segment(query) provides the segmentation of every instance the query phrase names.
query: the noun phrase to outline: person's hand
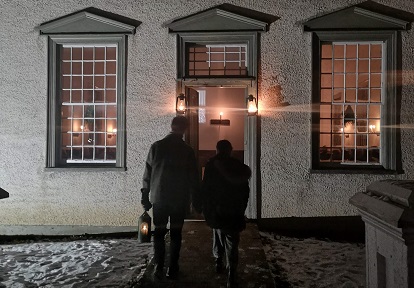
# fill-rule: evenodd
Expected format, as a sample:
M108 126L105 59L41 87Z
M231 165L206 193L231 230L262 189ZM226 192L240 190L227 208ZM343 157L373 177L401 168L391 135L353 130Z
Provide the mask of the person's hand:
M143 188L144 189L141 189L142 194L141 195L141 204L145 211L149 211L152 207L152 205L149 200L149 191Z
M150 199L142 199L141 201L142 207L143 207L145 211L149 211L152 207L152 205L149 200Z

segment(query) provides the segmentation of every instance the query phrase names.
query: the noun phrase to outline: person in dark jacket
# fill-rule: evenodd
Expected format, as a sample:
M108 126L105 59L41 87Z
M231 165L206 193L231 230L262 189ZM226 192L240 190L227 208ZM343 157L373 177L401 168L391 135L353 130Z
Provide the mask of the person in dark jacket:
M141 203L146 211L153 208L154 237L154 278L161 278L163 273L165 253L165 236L167 232L168 218L170 223L170 257L169 265L166 276L173 279L178 276L179 267L178 263L181 246L182 236L182 229L187 208L190 204L191 193L194 199L199 199L199 196L195 196L199 191L199 181L196 160L193 149L183 141L183 135L188 126L188 121L185 117L177 116L172 120L171 127L171 133L164 138L153 143L149 151L145 165L145 171L143 177L143 185L141 199ZM196 210L201 211L201 203L197 205L193 200L193 206Z
M213 255L215 259L216 272L221 272L223 268L223 257L225 253L228 271L228 276L227 287L237 287L237 281L238 249L240 238L240 232L245 229L246 225L244 216L249 196L249 179L251 176L251 171L249 167L235 158L231 157L232 147L231 143L227 140L219 140L216 146L216 155L209 160L206 164L202 184L202 209L207 223L213 230Z

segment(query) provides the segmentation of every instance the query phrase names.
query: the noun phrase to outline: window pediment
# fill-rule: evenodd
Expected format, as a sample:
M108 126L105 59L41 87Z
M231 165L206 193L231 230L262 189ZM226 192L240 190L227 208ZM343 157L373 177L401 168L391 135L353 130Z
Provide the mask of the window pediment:
M409 29L410 21L402 19L383 13L357 6L353 6L329 14L314 18L304 23L304 31L322 31L345 30L405 30Z
M230 10L235 9L239 12L247 9L235 6L223 4L217 7L188 16L175 20L165 26L169 28L169 33L192 32L217 32L240 31L251 31L266 32L271 22L277 21L278 17L276 17L255 11L248 11L251 13L243 13L253 15L257 13L258 17L253 18L246 16L241 13L236 13ZM224 9L229 7L232 9Z
M44 23L37 27L41 35L62 34L96 34L100 33L134 34L137 26L141 25L139 21L132 21L136 23L133 24L109 18L87 11L83 11L68 15L55 20ZM120 17L125 18L118 15Z

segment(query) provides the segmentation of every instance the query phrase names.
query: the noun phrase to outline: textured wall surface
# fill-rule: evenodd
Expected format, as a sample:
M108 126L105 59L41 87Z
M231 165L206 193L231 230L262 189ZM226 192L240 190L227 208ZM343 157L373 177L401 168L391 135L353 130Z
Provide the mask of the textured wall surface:
M0 98L2 105L0 116L0 186L10 193L10 198L0 200L0 224L17 225L91 225L124 226L135 225L137 218L142 211L139 202L139 192L146 154L151 143L168 133L171 118L175 115L176 38L162 25L168 21L195 13L223 3L223 1L185 0L157 0L153 1L119 0L53 0L22 0L12 1L0 0ZM260 165L262 217L266 218L295 216L299 217L356 215L356 210L347 202L350 197L373 181L387 178L414 179L414 138L412 126L414 122L414 74L414 38L412 30L402 32L402 88L401 121L407 128L401 130L401 144L402 164L405 174L398 175L310 174L311 67L311 34L303 32L302 21L361 2L353 0L246 0L234 1L228 0L228 3L281 17L270 26L270 31L262 34L258 90L261 120L260 135ZM128 36L127 104L127 172L102 172L45 171L46 155L47 101L47 37L41 36L35 27L43 23L91 6L137 20L142 22L135 35ZM377 2L398 9L414 13L414 3L410 0L387 0ZM283 103L291 104L283 108Z

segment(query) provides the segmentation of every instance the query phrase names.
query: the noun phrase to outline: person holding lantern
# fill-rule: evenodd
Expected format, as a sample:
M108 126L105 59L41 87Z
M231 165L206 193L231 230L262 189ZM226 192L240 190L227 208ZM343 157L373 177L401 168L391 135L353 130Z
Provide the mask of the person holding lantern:
M213 230L213 255L215 259L215 264L216 272L220 273L223 269L223 257L225 253L228 271L227 287L237 287L238 248L240 239L240 233L246 226L244 213L247 206L249 195L249 180L251 176L251 171L249 167L235 158L231 157L232 147L231 143L227 140L219 140L216 145L216 155L209 160L205 167L204 176L201 187L202 195L202 209L207 223Z
M154 237L154 279L160 279L163 274L165 251L165 236L167 232L167 228L168 220L170 223L170 253L169 266L166 275L169 278L174 279L178 276L179 268L178 262L180 253L184 220L191 197L193 200L193 206L197 212L201 212L201 203L198 205L199 193L199 181L197 168L197 164L194 151L190 146L183 141L183 136L188 126L188 119L182 116L178 116L173 118L171 125L171 132L164 138L152 144L146 160L141 192L141 203L145 211L153 209Z

